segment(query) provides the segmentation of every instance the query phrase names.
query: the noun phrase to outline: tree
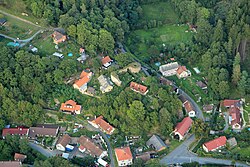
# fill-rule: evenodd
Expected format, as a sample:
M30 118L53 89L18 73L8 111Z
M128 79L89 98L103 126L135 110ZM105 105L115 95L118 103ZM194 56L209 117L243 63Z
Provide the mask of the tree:
M76 37L77 32L76 27L75 25L70 25L67 30L69 36L70 36L75 39Z
M221 81L218 86L218 88L219 94L221 99L224 99L228 97L229 95L230 89L229 85L227 81Z
M126 66L133 61L132 57L134 56L130 53L128 52L125 53L121 53L115 56L115 59L120 67L125 67Z
M235 58L233 66L233 70L232 81L234 85L238 85L237 84L241 77L241 73L240 62L240 56L238 52Z
M128 117L133 121L139 122L144 120L145 116L145 111L143 103L140 101L136 100L132 102L133 103L129 105L129 110L127 112Z
M197 138L203 137L207 137L208 136L209 128L208 130L208 125L204 123L201 119L196 119L193 123L192 127L192 131L193 131Z
M223 39L224 30L223 29L223 21L222 20L218 20L217 24L214 31L213 37L213 41L222 41Z
M246 93L247 81L248 75L247 71L243 71L241 77L241 78L238 84L238 89L241 96L244 97Z
M172 132L173 128L173 124L171 120L171 116L168 110L164 108L162 108L159 112L160 127L160 131L162 135L167 136Z
M114 47L114 43L115 43L113 38L111 34L111 33L104 29L101 29L99 32L99 50L104 53L113 53Z

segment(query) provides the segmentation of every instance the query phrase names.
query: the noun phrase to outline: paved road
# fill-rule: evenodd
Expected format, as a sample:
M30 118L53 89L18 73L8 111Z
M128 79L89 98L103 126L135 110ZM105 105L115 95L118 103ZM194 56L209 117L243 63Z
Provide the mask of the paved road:
M34 38L40 33L44 30L40 30L38 31L32 36L30 38L24 39L23 40L11 37L4 34L0 34L0 36L2 36L8 39L19 42L20 43L28 43L29 42Z
M8 13L2 10L0 10L0 14L1 13L5 15L9 16L22 21L35 26L38 27L42 27L39 25L35 24L30 21L27 20L14 15Z
M36 144L31 142L29 142L30 147L39 152L45 156L47 157L51 157L56 156L56 155L62 153L60 151L56 150L51 151L42 147L42 146Z
M194 162L195 161L200 163L201 164L220 164L231 165L232 163L232 161L231 160L219 159L211 158L199 157L195 154L189 151L188 150L189 145L196 140L194 135L189 136L184 142L173 151L163 158L160 161L161 164L169 165L171 164L175 164L180 163L178 164ZM248 165L242 163L238 163L237 161L236 166L249 167Z
M107 144L108 152L110 159L111 163L110 164L111 167L115 167L115 163L114 165L115 162L113 157L112 148L108 138L107 138L106 134L101 131L98 129L94 127L88 123L88 124L85 125L86 129L90 130L91 131L95 131L99 133L100 133L101 137L102 136L106 143ZM81 123L83 122L83 120L76 118L77 121Z

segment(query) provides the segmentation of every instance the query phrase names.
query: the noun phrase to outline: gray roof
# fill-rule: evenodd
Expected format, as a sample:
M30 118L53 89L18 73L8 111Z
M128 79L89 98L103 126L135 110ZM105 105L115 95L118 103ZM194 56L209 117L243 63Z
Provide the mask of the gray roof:
M56 137L58 132L59 128L52 128L36 127L30 127L29 130L28 137L33 138L37 137L38 136L47 136Z
M167 145L160 139L160 137L156 135L153 135L146 143L147 146L152 147L153 146L156 151L158 151L162 149L164 146L166 149Z
M231 148L232 147L233 147L237 145L237 141L236 141L235 137L228 139L227 141Z
M179 98L183 104L185 102L188 100L184 97L186 96L180 95Z
M177 62L172 62L174 63L170 63L160 66L160 71L166 71L174 69L177 69L179 66Z

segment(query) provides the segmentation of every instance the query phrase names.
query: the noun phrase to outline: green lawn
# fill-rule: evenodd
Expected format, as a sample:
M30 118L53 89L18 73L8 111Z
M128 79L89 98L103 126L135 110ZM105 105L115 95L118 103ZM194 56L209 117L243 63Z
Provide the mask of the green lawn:
M4 17L7 21L5 25L2 28L1 26L0 33L16 38L25 39L30 37L36 33L40 28L22 21L12 17L4 15Z
M192 35L192 33L190 32L186 32L184 31L188 30L188 26L184 25L180 26L174 25L164 25L164 26L147 30L137 30L133 32L135 36L138 36L143 41L151 40L155 40L159 43L171 43L175 44L180 43L185 43L191 41Z
M143 5L142 6L143 12L143 16L142 20L146 20L146 21L150 20L154 20L161 21L164 23L172 24L177 23L178 23L178 17L170 3L171 2L156 2L158 3L154 3Z

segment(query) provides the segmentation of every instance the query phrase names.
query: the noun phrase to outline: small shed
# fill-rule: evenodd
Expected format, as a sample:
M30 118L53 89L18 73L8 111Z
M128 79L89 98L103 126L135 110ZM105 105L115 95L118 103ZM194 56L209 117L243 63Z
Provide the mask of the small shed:
M5 18L1 18L0 21L0 25L3 26L7 21Z
M236 141L235 137L228 139L227 142L228 143L230 147L235 147L237 145L237 141Z

